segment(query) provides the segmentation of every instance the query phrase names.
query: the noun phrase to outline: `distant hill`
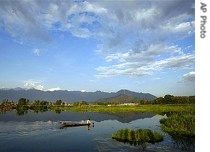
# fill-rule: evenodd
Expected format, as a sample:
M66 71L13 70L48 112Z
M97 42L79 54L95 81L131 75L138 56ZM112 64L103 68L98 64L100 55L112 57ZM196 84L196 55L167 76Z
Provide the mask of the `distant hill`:
M155 99L156 97L153 98L151 94L138 93L132 92L129 93L129 91L126 93L120 94L116 96L108 98L100 99L95 102L102 102L117 103L136 103L140 101L142 99ZM119 92L115 93L118 94L118 93Z
M129 103L134 102L138 100L139 100L139 98L126 94L121 94L113 97L101 99L100 99L95 102L102 102L117 103Z
M16 88L14 89L0 89L0 101L1 103L3 99L7 99L15 101L17 101L21 98L26 98L32 101L37 100L43 100L50 101L52 102L57 100L60 99L65 102L70 102L81 101L83 100L89 102L93 102L98 100L101 99L114 97L122 95L127 95L135 98L148 99L153 99L157 98L153 95L148 93L140 93L134 92L127 90L121 90L115 93L116 92L110 92L112 93L99 91L94 92L90 92L72 91L63 90L49 91L44 91L33 89L28 89Z
M127 90L121 90L115 93L118 95L120 95L124 94L134 97L142 99L154 99L157 97L153 95L148 93L140 93Z

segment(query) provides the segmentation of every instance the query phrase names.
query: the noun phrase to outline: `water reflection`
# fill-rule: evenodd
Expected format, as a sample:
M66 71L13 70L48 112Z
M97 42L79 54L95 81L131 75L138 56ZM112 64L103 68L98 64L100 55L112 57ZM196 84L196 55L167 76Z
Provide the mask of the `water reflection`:
M190 138L176 137L172 137L174 146L176 148L188 151L193 151L195 148L195 139L194 138Z
M138 145L119 142L111 138L111 134L122 128L130 128L132 129L147 128L162 132L159 121L162 118L167 116L156 115L149 113L130 112L128 113L111 113L83 112L63 111L59 114L54 111L39 112L37 113L29 109L22 115L17 115L17 111L13 110L2 115L0 115L0 151L20 151L24 152L29 151L89 151L93 152L98 151L142 151L143 149L146 151L162 151L183 152L194 151L193 148L184 141L180 141L173 139L166 133L163 141L154 145L155 144ZM77 121L86 120L90 118L95 125L88 130L87 126L66 128L60 129L59 121ZM85 145L87 146L80 146Z
M61 110L60 109L56 109L55 112L55 113L60 114L61 112Z
M119 122L128 123L138 119L151 118L156 115L150 113L132 112L108 113L88 112L83 112L65 111L61 111L63 112L57 111L53 111L37 112L32 110L22 109L17 110L19 111L15 110L8 112L2 115L0 115L0 121L47 121L78 121L90 119L96 121L96 122L100 122L106 120L118 120Z
M132 141L124 141L117 139L115 139L116 141L121 142L125 144L130 144L132 146L140 146L144 152L146 150L147 144L146 142L142 142Z
M24 106L17 106L16 110L16 114L20 116L23 115L27 114L28 112L28 107Z
M92 128L94 128L94 124L91 125L87 125L83 126L85 125L81 126L74 126L76 125L72 126L63 126L63 124L60 128L60 129L64 129L78 127L86 127L88 131L89 130Z

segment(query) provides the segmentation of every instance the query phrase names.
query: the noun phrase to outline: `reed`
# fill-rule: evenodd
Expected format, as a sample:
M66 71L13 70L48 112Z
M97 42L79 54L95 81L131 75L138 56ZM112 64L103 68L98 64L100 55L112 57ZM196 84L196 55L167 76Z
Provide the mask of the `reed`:
M171 136L176 137L183 137L194 138L195 136L195 115L194 111L186 111L184 112L178 112L170 114L167 118L164 118L160 120L161 126L162 129L166 132L170 134Z
M154 105L151 104L147 105L143 105L127 106L123 106L117 105L107 106L103 105L95 106L87 105L79 107L75 106L71 107L61 107L66 110L82 111L103 112L113 112L111 113L120 112L150 112L156 114L165 114L169 112L173 112L188 111L194 111L195 109L195 104L164 104Z

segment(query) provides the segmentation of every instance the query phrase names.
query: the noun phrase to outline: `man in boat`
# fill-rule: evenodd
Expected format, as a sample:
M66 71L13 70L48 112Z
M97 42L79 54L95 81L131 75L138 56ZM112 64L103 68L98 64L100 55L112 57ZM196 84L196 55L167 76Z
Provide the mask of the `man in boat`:
M89 118L86 122L87 124L91 124L91 122Z
M87 129L90 130L91 124L91 122L89 118L86 122L88 125L87 124ZM94 124L94 123L93 122L93 124Z

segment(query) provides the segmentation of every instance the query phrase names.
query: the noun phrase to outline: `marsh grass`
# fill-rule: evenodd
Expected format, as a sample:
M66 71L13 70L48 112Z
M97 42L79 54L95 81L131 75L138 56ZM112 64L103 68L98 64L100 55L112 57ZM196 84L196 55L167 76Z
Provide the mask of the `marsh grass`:
M177 137L184 138L195 138L195 115L194 111L187 111L183 112L176 112L171 114L166 118L160 119L161 127L164 131L168 133L173 137L179 138Z
M69 110L78 111L89 112L87 111L96 112L109 112L113 113L118 112L150 112L156 114L165 114L169 112L173 112L188 111L194 111L195 109L195 105L193 104L160 104L156 105L148 104L150 105L145 105L127 106L122 106L118 105L108 106L101 105L97 106L91 105L80 106L66 107L59 107L63 110Z

